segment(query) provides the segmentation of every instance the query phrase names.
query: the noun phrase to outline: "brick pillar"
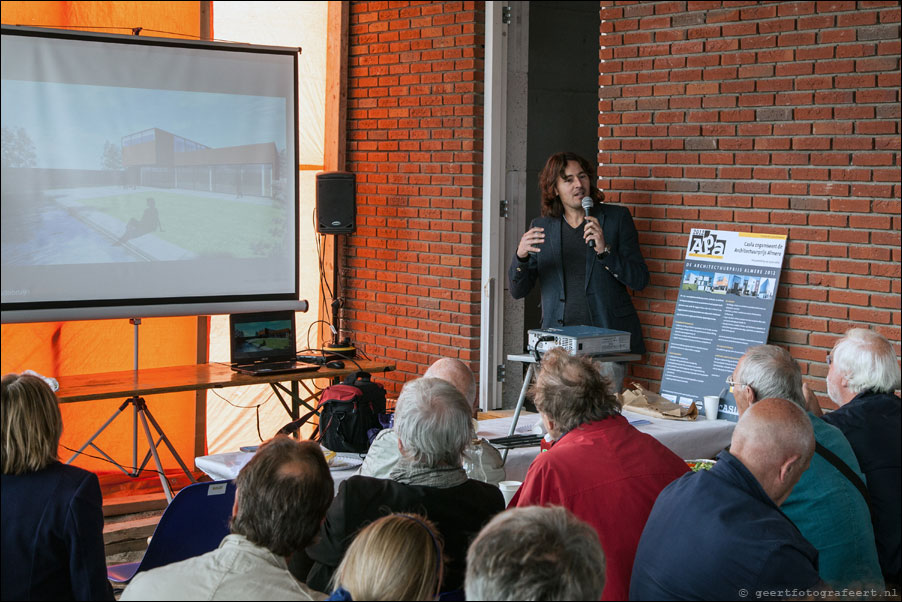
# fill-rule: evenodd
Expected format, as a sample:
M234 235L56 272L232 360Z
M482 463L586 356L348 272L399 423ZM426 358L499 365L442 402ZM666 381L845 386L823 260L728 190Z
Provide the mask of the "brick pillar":
M484 2L352 2L349 38L348 109L348 170L357 173L357 232L349 237L344 265L344 326L369 356L395 361L398 371L384 377L399 384L422 373L438 357L458 357L478 370L479 340L482 197Z

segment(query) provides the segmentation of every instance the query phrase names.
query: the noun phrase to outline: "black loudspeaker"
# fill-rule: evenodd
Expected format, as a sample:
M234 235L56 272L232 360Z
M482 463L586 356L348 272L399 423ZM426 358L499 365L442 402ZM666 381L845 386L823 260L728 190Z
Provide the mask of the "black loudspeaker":
M317 232L323 234L346 234L354 232L356 226L355 222L356 212L356 183L354 174L346 172L325 172L316 174L316 190Z

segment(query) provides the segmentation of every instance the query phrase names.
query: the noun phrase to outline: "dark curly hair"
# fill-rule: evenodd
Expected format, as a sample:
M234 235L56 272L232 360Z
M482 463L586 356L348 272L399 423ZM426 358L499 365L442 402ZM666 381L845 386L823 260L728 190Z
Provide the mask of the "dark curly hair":
M596 174L587 160L573 152L558 152L549 157L539 176L539 190L542 201L541 210L542 217L560 217L563 212L563 205L557 193L557 180L563 177L568 163L572 161L577 162L589 177L590 190L588 194L597 202L603 200L604 196L597 188L595 183L597 179Z

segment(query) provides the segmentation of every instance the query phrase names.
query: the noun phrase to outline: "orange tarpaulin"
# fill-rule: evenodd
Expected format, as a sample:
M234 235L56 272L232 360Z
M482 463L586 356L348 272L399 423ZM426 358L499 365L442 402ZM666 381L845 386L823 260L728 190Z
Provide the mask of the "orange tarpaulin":
M0 366L3 374L31 369L48 376L72 375L133 369L134 361L134 326L124 319L113 320L23 324L4 324L0 330ZM199 39L201 30L201 2L29 2L5 1L1 3L3 24L63 28L125 34L138 27L147 35ZM139 368L147 368L195 363L197 356L197 317L144 319L139 327ZM189 468L193 468L196 422L195 393L178 393L147 397L148 407ZM66 448L78 449L114 413L123 399L65 404L61 407L64 423L60 457L65 462L73 453ZM112 423L97 440L99 446L121 464L128 466L132 461L132 412L130 408ZM81 456L73 464L99 473L102 483L118 482L124 474L105 460ZM126 482L126 487L161 489L154 472L147 472L142 479ZM161 444L160 455L166 472L181 472L168 450ZM148 449L139 426L139 463ZM86 452L99 457L90 447Z

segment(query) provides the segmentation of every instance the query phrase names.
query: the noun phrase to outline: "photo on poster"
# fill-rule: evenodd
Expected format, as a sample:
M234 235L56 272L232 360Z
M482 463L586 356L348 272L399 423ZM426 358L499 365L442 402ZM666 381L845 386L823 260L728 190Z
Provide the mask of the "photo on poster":
M717 272L719 273L715 273L714 280L714 285L712 291L713 294L717 294L722 295L726 294L728 289L730 278L730 274L721 273Z
M710 272L691 270L686 270L683 279L682 290L706 292L713 292L714 273Z

